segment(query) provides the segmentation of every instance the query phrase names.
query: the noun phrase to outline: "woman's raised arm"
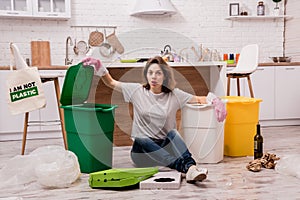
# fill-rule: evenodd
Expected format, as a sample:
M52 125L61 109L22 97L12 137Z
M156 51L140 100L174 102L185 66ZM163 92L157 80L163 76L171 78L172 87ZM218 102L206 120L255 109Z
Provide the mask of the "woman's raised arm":
M93 66L95 71L95 75L101 77L104 83L109 87L115 89L119 91L121 91L121 82L114 79L113 78L109 73L105 66L103 66L100 60L91 57L87 57L83 59L82 62L84 66Z

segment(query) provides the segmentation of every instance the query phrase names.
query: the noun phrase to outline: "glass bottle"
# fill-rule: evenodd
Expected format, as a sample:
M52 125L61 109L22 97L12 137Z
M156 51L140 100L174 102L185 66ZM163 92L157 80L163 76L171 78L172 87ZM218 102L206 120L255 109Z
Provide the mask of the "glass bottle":
M257 14L258 16L262 16L265 15L265 6L263 1L259 1L257 7Z
M260 124L258 123L256 127L256 135L254 137L254 159L257 159L262 157L263 155L263 136L261 135Z

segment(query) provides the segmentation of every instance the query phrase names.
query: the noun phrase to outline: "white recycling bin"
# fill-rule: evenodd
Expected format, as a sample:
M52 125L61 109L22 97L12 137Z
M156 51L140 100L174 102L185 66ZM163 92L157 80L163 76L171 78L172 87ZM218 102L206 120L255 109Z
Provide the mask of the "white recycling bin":
M184 140L187 146L193 157L197 163L217 163L223 160L224 150L224 122L218 122L216 118L214 107L210 104L187 104L181 111L182 128L181 133Z

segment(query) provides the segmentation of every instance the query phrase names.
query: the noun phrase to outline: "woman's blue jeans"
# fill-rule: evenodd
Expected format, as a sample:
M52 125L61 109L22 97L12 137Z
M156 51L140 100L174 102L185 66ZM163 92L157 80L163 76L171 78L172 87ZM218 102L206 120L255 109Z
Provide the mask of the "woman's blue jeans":
M180 172L186 173L191 165L196 165L196 163L179 133L175 129L170 131L167 135L165 139L141 138L135 138L131 151L131 156L132 160L138 168L139 167L165 166L170 168L175 169Z

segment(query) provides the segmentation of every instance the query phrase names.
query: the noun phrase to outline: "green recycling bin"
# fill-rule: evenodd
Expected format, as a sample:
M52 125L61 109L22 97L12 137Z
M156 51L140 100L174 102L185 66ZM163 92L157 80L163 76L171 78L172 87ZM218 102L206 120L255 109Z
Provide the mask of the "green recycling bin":
M66 74L61 94L60 102L64 111L65 127L67 134L68 149L77 155L80 167L82 173L89 173L104 170L111 169L112 165L113 132L114 130L114 111L117 105L104 104L84 103L88 97L94 74L94 70L92 66L83 67L81 62L80 64L69 67Z

